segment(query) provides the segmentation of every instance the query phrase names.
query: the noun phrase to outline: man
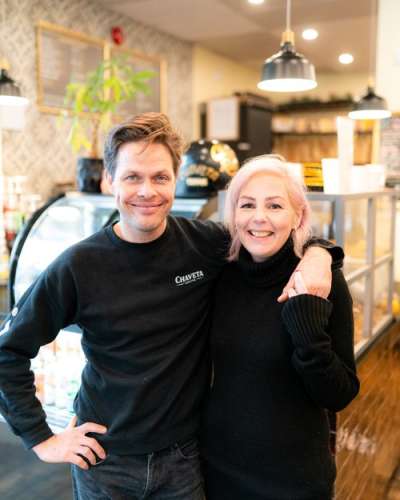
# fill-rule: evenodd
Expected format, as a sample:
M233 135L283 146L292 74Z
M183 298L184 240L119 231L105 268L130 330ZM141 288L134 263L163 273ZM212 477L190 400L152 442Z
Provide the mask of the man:
M104 157L106 169L120 215L120 221L68 249L50 265L24 295L6 320L0 339L0 409L10 426L44 462L71 462L75 497L82 500L136 498L195 500L203 498L196 434L202 401L209 376L209 362L206 348L211 290L225 260L226 233L215 223L174 218L168 215L173 202L176 176L181 157L182 142L165 115L147 112L113 129L107 138ZM82 345L87 361L74 407L77 416L63 432L54 435L47 425L42 407L36 397L29 360L37 355L39 347L53 340L61 328L76 322L82 329ZM309 248L309 260L301 263L307 284L312 287L308 270L322 265L329 277L331 256L320 248ZM329 285L321 292L327 297ZM318 281L326 282L324 274Z

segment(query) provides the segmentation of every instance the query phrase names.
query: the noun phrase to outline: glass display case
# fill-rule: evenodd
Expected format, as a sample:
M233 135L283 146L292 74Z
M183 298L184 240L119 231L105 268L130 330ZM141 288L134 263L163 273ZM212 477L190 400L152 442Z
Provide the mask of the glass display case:
M75 193L71 192L50 202L37 211L19 234L12 250L10 272L10 308L17 302L24 292L45 268L60 254L71 245L89 236L118 217L113 197L93 194Z
M353 307L355 322L355 348L357 353L361 353L373 338L384 330L393 319L392 302L394 283L394 236L397 193L391 189L378 192L340 194L308 193L307 196L311 204L313 215L312 222L314 234L331 240L343 247L345 252L344 273L353 298Z

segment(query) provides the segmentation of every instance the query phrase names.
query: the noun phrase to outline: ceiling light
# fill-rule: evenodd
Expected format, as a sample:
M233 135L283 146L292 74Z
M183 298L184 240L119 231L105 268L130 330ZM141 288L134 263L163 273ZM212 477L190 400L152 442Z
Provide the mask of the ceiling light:
M257 87L262 90L278 92L294 92L308 90L316 87L317 83L315 79L315 68L303 55L296 52L294 46L294 34L290 27L291 0L287 0L286 7L286 29L283 33L280 51L269 58L265 60L262 71L262 80L258 83Z
M3 60L0 67L0 105L17 106L21 105L24 106L28 104L28 100L21 96L20 90L13 79L8 75L7 71L8 67L8 63Z
M388 118L392 115L389 109L388 111L386 100L382 97L377 95L374 90L374 85L372 73L374 67L374 59L376 43L377 19L376 4L376 0L372 0L371 5L371 24L369 42L369 49L370 53L369 62L369 74L367 90L365 94L357 101L348 116L353 119L374 120Z
M373 87L368 86L367 93L358 101L356 103L353 109L349 114L349 117L353 119L372 119L370 120L388 118L391 116L391 112L387 109L387 105L386 101L375 93Z
M302 33L302 37L306 40L315 40L319 35L318 31L312 28L308 28L310 29L305 29Z
M348 53L343 53L339 55L338 59L340 63L346 65L351 64L354 60L354 58L352 54Z
M259 5L264 3L265 0L248 0L248 3L255 5Z

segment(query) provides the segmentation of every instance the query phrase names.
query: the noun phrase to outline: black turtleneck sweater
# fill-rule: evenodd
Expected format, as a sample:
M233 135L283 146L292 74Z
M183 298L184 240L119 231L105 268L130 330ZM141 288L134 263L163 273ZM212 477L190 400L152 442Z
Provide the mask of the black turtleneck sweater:
M311 295L298 295L282 305L276 300L298 261L289 241L275 256L260 264L254 263L246 251L242 250L238 262L228 265L217 285L211 337L212 354L214 365L214 378L202 432L202 447L206 462L207 500L323 500L331 498L335 474L335 465L329 449L329 428L326 410L338 411L344 408L356 395L359 388L353 352L353 332L352 301L341 270L334 270L332 290L328 301Z

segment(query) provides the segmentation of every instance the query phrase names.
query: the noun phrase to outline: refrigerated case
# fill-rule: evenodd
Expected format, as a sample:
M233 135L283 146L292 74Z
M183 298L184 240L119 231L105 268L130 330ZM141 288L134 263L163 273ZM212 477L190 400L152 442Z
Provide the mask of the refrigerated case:
M334 241L343 248L345 253L344 272L353 300L353 308L355 324L355 349L359 355L376 336L380 334L393 321L392 304L394 285L394 258L396 202L398 195L394 190L385 190L377 192L340 194L307 193L312 209L314 234Z
M59 255L67 248L104 227L118 220L119 215L112 196L71 192L50 201L35 213L22 230L15 241L11 257L9 288L9 304L11 309L43 270ZM38 355L32 362L38 396L45 408L49 424L56 429L63 428L71 417L73 400L80 384L81 372L86 362L80 344L80 328L76 325L72 325L60 332L55 341L41 348ZM216 197L192 199L175 199L170 213L189 218L216 219L217 209Z
M43 207L37 211L20 232L15 242L11 256L9 290L10 308L19 300L24 292L50 263L69 246L89 236L106 225L116 220L118 216L113 197L109 196L78 193L71 192L50 201Z

